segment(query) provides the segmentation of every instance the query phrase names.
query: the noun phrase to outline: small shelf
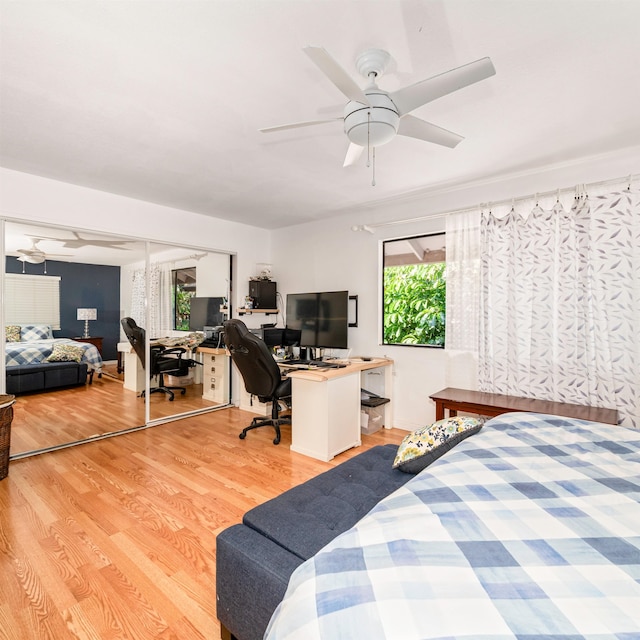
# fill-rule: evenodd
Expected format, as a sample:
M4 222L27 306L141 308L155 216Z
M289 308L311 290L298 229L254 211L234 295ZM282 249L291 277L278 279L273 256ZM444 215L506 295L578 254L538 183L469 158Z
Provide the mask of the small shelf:
M262 309L260 308L254 309L238 308L237 311L240 316L247 314L250 315L254 313L260 313L269 315L270 314L277 314L279 309Z

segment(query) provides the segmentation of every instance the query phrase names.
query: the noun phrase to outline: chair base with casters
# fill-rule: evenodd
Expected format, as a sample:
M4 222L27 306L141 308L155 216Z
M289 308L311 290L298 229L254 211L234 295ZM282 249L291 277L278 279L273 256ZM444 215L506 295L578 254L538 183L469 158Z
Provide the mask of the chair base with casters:
M276 436L273 441L275 445L279 444L281 439L281 434L280 425L287 424L291 424L291 415L289 414L282 416L279 413L279 401L273 401L272 408L271 417L257 417L253 419L250 425L243 429L239 436L240 439L245 439L248 431L264 426L273 426L276 432ZM260 399L262 402L270 400L268 399Z
M150 347L152 359L155 363L155 373L158 377L158 386L150 388L150 394L157 393L163 393L167 395L170 401L173 401L175 396L174 391L179 391L183 396L186 392L186 387L180 386L170 386L165 383L165 374L179 377L188 375L190 368L200 363L194 360L183 357L185 351L182 347L170 348L166 348L160 345L153 345ZM145 397L147 390L143 390L139 397Z
M177 386L169 386L165 385L164 380L164 374L159 374L158 386L150 388L150 394L161 392L169 396L169 401L173 401L175 396L174 391L179 391L183 396L186 392L186 388ZM146 394L146 390L142 390L139 397L143 397L144 398Z

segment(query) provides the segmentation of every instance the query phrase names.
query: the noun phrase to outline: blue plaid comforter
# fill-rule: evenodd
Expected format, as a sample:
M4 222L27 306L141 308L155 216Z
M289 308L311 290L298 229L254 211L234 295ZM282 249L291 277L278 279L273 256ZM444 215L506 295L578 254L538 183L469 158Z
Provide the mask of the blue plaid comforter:
M521 640L640 639L640 431L607 425L538 414L511 413L490 420L479 433L467 439L383 501L352 529L344 533L294 572L284 600L274 614L265 637L270 640L409 639Z
M71 344L81 347L84 351L82 361L87 363L89 370L101 371L103 363L100 353L96 347L89 343L78 342L65 338L37 340L25 342L10 342L6 343L6 366L12 366L41 363L46 361L46 358L51 355L53 349L53 345L57 343Z

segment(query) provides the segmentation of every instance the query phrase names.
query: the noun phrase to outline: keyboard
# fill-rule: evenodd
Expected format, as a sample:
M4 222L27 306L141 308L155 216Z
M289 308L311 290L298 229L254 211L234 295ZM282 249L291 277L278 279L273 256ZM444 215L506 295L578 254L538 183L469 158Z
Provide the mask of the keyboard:
M329 362L325 361L310 361L311 366L315 366L321 368L342 368L346 367L346 364Z
M324 361L315 360L291 359L289 360L285 360L280 362L280 364L290 366L316 367L319 368L342 368L346 366L345 364L341 364Z

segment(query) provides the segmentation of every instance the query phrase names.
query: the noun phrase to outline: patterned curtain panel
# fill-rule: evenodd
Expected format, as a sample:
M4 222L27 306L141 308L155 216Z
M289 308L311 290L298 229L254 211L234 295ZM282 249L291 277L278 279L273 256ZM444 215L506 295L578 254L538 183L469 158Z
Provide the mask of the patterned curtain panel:
M173 328L173 322L171 292L171 266L159 264L152 264L150 268L150 282L148 299L150 311L150 326L146 327L145 301L146 283L146 272L144 268L136 270L133 275L131 311L131 316L138 325L146 329L147 335L153 338L166 336L170 335Z
M479 354L479 385L481 390L591 406L618 408L622 425L640 427L640 190L626 188L594 196L577 198L570 212L558 204L548 211L536 206L525 220L513 211L502 219L483 212L481 220L481 312Z
M137 269L133 272L132 281L131 306L130 315L138 326L144 327L146 323L145 311L146 283L145 269Z
M480 210L449 214L446 221L446 349L476 353L478 349L479 322L480 276Z

